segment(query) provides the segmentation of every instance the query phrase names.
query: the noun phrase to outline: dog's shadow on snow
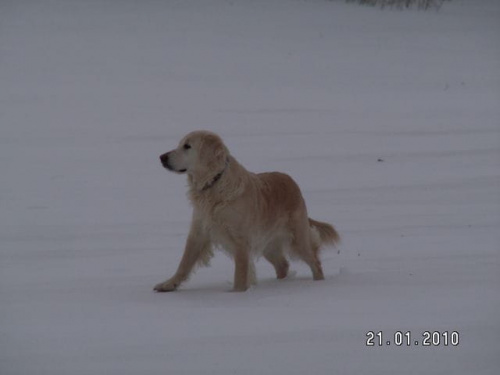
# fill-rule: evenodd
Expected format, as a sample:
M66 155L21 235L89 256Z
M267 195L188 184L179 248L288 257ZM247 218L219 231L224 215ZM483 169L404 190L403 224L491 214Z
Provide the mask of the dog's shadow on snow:
M325 280L317 281L313 280L309 274L302 274L292 271L287 278L279 280L274 277L263 277L258 279L256 285L252 285L246 292L234 292L232 289L232 283L228 280L224 282L201 284L189 283L184 285L175 292L167 293L156 293L156 294L174 298L176 300L195 300L199 302L204 301L209 301L214 303L221 299L230 299L243 300L264 297L269 297L282 295L299 294L316 290L320 293L325 290L336 286L342 275L341 269L336 272L325 276Z

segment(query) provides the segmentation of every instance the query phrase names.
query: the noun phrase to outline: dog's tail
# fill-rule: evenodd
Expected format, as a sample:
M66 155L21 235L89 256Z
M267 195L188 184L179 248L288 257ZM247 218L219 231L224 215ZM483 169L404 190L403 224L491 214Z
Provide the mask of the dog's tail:
M322 245L338 245L340 242L340 237L338 233L334 227L330 224L323 222L317 221L309 218L309 223L312 233L312 241L316 248Z

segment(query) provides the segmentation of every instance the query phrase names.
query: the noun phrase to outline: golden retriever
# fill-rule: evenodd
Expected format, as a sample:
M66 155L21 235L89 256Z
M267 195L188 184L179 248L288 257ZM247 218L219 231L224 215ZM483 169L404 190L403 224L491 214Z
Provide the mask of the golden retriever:
M213 255L213 248L222 248L234 259L235 266L233 291L245 291L256 281L253 259L260 254L273 265L278 279L287 277L289 266L286 255L303 260L310 267L314 280L323 280L324 276L319 257L320 246L324 244L337 244L340 239L336 230L330 224L317 221L308 218L306 206L299 187L291 177L285 174L276 172L256 174L248 171L231 155L219 136L208 131L197 131L187 134L175 149L160 156L161 163L167 170L187 174L189 190L188 195L193 207L192 221L184 252L176 273L169 279L154 286L156 292L167 292L176 290L182 282L186 281L196 265L208 265L210 259Z

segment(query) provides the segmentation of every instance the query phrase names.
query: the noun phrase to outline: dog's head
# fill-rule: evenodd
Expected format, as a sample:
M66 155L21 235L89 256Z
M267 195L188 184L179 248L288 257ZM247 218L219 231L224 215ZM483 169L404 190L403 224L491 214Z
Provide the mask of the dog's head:
M228 150L218 135L207 131L195 131L185 136L180 142L177 148L166 153L160 156L160 160L162 164L166 169L179 173L188 173L190 180L199 190L218 174L224 170L229 156Z

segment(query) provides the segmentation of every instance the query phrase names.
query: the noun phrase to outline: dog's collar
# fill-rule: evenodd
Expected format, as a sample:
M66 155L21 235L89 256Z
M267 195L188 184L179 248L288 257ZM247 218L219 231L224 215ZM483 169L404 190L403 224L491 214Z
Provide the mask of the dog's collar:
M219 181L222 176L226 170L229 164L229 159L230 158L226 159L225 165L222 171L215 175L212 180L205 184L201 190L201 191L205 191L212 187L217 181Z

